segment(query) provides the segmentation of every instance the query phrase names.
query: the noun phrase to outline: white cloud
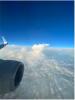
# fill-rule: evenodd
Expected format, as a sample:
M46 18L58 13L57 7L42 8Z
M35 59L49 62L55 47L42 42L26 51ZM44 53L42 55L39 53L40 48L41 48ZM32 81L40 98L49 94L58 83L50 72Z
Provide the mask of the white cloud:
M19 99L26 98L58 98L72 98L73 96L73 77L73 51L72 49L67 52L67 49L55 49L50 47L49 44L35 44L31 47L9 46L5 47L5 49L2 49L0 52L0 58L8 59L12 59L16 60L16 59L23 62L25 66L24 76L20 86L16 91L12 93L7 95L8 96L4 96L4 98L21 98Z
M40 49L41 50L47 47L49 47L49 44L34 44L32 47L33 51L35 49Z
M32 54L35 58L36 57L40 56L45 48L49 47L49 44L34 44L32 47Z

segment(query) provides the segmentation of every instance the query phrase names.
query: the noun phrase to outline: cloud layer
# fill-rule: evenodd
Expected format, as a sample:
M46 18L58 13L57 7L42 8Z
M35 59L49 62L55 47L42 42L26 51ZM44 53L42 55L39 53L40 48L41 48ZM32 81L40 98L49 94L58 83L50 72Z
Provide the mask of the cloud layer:
M72 99L74 95L74 86L73 88L74 82L73 77L74 73L73 72L74 68L73 61L73 49L63 48L64 49L57 48L53 48L51 47L47 44L35 44L31 47L27 47L21 46L23 47L12 45L14 46L8 46L1 50L0 53L0 58L7 59L11 59L18 60L23 62L25 66L25 69L23 79L20 86L12 93L6 94L2 97L0 98L21 98L19 99L25 98L23 99L28 98L30 99L37 98L41 99L40 98L44 99L51 98L60 98L64 99L63 98L67 99L71 98Z

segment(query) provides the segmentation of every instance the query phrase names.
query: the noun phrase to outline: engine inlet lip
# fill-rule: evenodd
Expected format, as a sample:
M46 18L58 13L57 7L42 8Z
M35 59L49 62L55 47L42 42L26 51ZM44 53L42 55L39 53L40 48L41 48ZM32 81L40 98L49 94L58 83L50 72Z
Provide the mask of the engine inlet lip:
M14 79L14 83L13 84L16 89L19 85L22 79L24 71L24 64L22 63L20 63L15 66L17 67L15 73L13 77Z

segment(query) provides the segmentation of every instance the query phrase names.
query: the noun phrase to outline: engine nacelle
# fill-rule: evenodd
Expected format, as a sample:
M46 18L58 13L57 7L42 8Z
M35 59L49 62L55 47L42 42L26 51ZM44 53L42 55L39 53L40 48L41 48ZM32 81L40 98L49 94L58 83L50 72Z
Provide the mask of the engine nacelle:
M13 60L1 60L0 58L0 94L4 94L12 91L16 89L19 85L23 76L24 68L24 67L23 63Z

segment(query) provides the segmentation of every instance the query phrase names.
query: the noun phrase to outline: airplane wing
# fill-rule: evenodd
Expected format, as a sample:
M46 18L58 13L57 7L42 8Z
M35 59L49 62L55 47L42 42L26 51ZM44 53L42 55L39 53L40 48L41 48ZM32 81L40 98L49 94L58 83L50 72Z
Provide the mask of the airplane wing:
M1 49L7 45L8 43L4 37L3 36L1 37L3 41L3 44L0 44L0 49Z
M6 44L8 43L4 37L2 35L2 39L5 45Z

